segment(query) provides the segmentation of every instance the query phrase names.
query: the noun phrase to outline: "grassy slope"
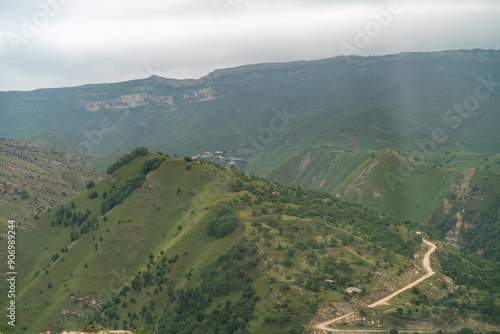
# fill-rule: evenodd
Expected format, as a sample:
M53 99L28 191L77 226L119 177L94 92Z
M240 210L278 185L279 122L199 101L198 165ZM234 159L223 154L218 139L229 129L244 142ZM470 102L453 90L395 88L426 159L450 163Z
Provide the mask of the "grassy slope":
M355 272L352 283L376 291L382 288L381 282L368 279L377 262L382 264L379 270L392 280L398 270L409 264L408 259L395 253L377 250L374 243L364 241L363 233L346 243L355 228L346 222L337 226L326 224L322 220L283 216L278 224L286 233L280 233L276 227L266 224L269 218L280 218L275 213L267 217L252 214L253 208L240 204L235 206L244 223L231 235L222 239L206 236L207 217L223 203L243 195L248 192L227 192L227 183L235 179L229 171L192 161L192 168L187 170L185 160L170 158L156 171L149 174L142 189L136 189L129 198L106 214L107 222L99 215L103 191L109 192L114 184L118 185L128 178L135 175L149 156L138 158L105 179L89 191L74 199L75 211L90 210L99 221L99 228L84 235L75 242L70 242L69 235L71 228L51 225L56 209L40 215L40 220L31 220L27 231L18 235L19 265L18 288L18 325L31 333L36 328L77 329L85 320L76 316L62 315L62 309L82 315L95 315L99 312L75 300L71 296L92 298L100 302L118 292L123 285L129 284L135 273L146 270L149 254L153 254L155 262L162 251L169 260L178 254L179 261L172 265L168 280L174 288L197 286L201 282L200 270L216 259L244 236L256 239L263 259L253 273L257 292L262 299L257 306L257 314L262 314L250 324L261 333L271 333L283 326L278 322L263 322L263 313L276 311L273 305L286 302L287 306L275 314L281 317L295 316L303 322L311 318L318 304L343 300L340 291L322 289L321 297L295 283L310 276L306 272L321 273L320 260L306 260L312 256L322 259L330 255L347 261ZM138 303L128 303L128 307L118 306L119 318L126 319L129 311L138 313L153 298L156 305L164 305L167 297L163 292L152 298L154 287L145 287L140 293L132 294ZM316 251L309 246L296 246L310 244L312 237L318 244L336 241L340 246ZM280 265L286 257L287 249L294 249L293 267ZM104 322L111 327L124 327L121 322ZM99 192L99 197L91 200L88 196L91 191ZM226 298L235 299L236 294L217 298L222 304ZM60 252L61 257L52 264L51 256ZM265 188L267 183L259 181L255 185ZM61 254L60 249L67 246L70 251ZM401 236L406 237L406 230L401 226ZM185 279L193 267L192 279ZM133 323L137 326L144 322L142 318ZM162 307L156 307L154 313L158 315ZM263 228L251 223L260 222ZM292 288L283 289L284 284Z
M65 151L69 147L74 152L76 148L75 144L52 132L48 131L41 131L22 137L21 140L32 143L39 146L56 150L61 149Z
M169 168L162 169L149 177L145 184L156 187L148 191L138 190L136 196L127 199L117 210L113 210L107 214L107 222L100 221L101 226L99 230L85 235L77 241L70 244L69 229L59 229L51 227L50 223L55 214L55 209L41 220L37 229L40 233L26 234L26 238L20 238L18 249L31 247L39 250L26 255L20 254L22 263L29 264L30 271L20 281L20 286L27 285L26 280L32 280L36 272L42 273L45 266L50 263L49 258L61 248L69 245L70 251L62 256L64 263L60 259L48 268L49 275L43 274L32 282L29 289L22 293L19 298L21 307L20 312L22 320L23 310L39 321L31 324L36 328L55 323L60 314L54 315L52 307L40 307L50 300L50 304L57 308L65 307L72 308L68 304L69 293L64 286L64 282L72 278L68 286L72 293L92 295L97 291L107 290L113 278L113 270L121 274L124 267L131 274L143 269L141 264L146 261L150 253L159 253L160 249L178 248L179 238L175 239L178 223L188 227L191 219L182 220L182 213L177 209L185 203L190 203L197 188L211 181L210 177L199 169L188 174L183 172L185 165L183 159L169 162ZM76 208L84 207L99 217L100 201L87 199L89 194L85 193L74 200ZM129 169L117 171L115 175L117 183L133 175L147 157L132 162ZM92 190L100 193L111 190L112 180L106 179ZM51 280L54 292L47 295L47 285ZM190 245L191 234L183 231L182 236L187 238ZM99 245L99 249L96 253L93 247L96 241ZM177 195L176 189L182 185L181 195ZM221 248L211 255L216 257ZM103 236L103 241L99 242L99 236ZM39 256L38 251L43 252L44 256ZM46 294L40 294L39 290L45 291ZM88 263L88 268L84 268L84 263ZM195 243L200 246L204 243Z
M500 173L500 157L491 153L480 153L476 154L465 152L462 148L446 143L420 156L423 160L416 161L408 157L422 152L415 143L423 141L424 137L417 135L394 135L377 130L366 128L346 131L333 135L322 144L305 149L286 158L291 153L286 150L272 149L250 164L249 170L254 170L277 182L287 185L301 186L327 192L349 201L362 204L402 220L415 221L421 223L425 222L443 199L450 184L459 174L461 170L469 168L489 169ZM270 151L276 156L269 160ZM384 149L391 146L393 150ZM270 162L276 163L274 168Z
M88 166L90 168L99 171L103 173L106 173L108 166L109 166L114 162L126 154L122 152L116 152L109 154L109 155L97 160L94 159L90 160L86 160L84 164Z

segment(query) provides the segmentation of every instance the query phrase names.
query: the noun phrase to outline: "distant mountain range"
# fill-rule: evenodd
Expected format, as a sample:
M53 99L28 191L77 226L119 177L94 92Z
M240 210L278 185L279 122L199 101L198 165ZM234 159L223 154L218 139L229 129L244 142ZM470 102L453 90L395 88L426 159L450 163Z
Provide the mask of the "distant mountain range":
M425 222L443 198L452 181L463 169L476 168L500 171L500 71L500 50L460 50L431 53L410 53L372 57L337 57L323 60L251 65L215 71L200 79L181 80L167 79L156 76L127 82L55 89L43 89L30 92L0 92L0 136L12 138L24 137L36 143L68 152L91 166L95 164L89 157L102 158L114 152L128 152L139 145L176 156L204 156L222 163L235 163L249 173L263 176L287 185L298 185L326 191L341 198L367 205L397 218ZM100 163L101 171L117 157L118 153ZM50 132L58 134L56 142Z
M375 129L386 135L414 134L429 140L435 131L435 137L460 146L470 152L498 152L500 145L499 125L500 86L500 50L473 50L430 53L411 53L372 57L338 57L315 61L251 65L215 71L198 80L174 80L153 76L146 79L110 84L87 85L79 87L37 90L29 92L0 92L0 136L18 138L39 131L52 131L78 145L79 153L86 152L101 157L116 151L129 151L139 145L183 156L199 154L205 151L225 151L249 160L249 169L261 173L269 169L264 166L271 156L280 161L314 145L335 142L337 136L347 129ZM373 147L397 148L397 140L372 143ZM404 153L410 153L418 148L414 145Z

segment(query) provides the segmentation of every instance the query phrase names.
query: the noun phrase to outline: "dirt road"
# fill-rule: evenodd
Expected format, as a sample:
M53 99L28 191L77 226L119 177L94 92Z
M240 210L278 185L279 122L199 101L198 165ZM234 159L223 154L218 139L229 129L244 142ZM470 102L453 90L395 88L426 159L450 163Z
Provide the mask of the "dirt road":
M390 295L368 306L368 307L373 308L381 305L388 304L389 299L390 300L399 294L417 285L426 279L430 277L435 274L430 265L430 255L436 250L437 246L424 239L423 238L423 242L430 247L424 256L423 261L423 266L427 273L426 275L402 288ZM338 331L329 327L330 325L343 319L353 314L353 312L342 316L322 323L320 323L314 326L315 328L327 331Z

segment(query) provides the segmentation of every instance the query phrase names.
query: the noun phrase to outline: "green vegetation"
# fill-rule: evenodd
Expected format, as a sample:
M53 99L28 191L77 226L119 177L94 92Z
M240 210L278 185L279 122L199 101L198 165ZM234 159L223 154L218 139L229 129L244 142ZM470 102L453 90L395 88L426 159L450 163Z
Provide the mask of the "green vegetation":
M111 174L116 170L121 167L126 165L131 161L137 157L140 156L144 156L148 154L148 152L147 148L143 147L138 147L133 150L130 154L127 154L108 167L107 172L107 174Z
M102 216L105 214L117 205L121 204L134 190L140 187L143 183L145 179L145 175L141 173L139 175L128 179L115 191L111 190L105 201L102 202L101 211Z
M4 228L8 220L15 219L20 230L24 229L23 224L30 218L45 210L55 207L71 199L87 189L86 185L89 180L99 181L104 175L87 168L74 158L64 153L25 142L0 138L0 163L2 172L0 174L0 227Z
M215 297L226 295L232 291L238 291L252 281L250 274L257 265L257 246L244 241L243 240L231 249L228 253L223 255L212 264L203 269L201 273L202 282L201 285L201 291Z
M237 215L228 208L223 206L216 214L210 218L209 223L207 227L207 234L211 236L215 236L218 238L222 238L227 235L233 233L239 223L239 219Z
M462 238L464 247L472 253L476 253L481 252L483 257L490 259L500 264L500 245L498 241L500 240L500 232L497 225L500 223L500 193L498 193L490 199L490 204L479 213L477 209L472 210L467 213L471 215L478 214L480 219L475 220L474 225L472 228L465 229L460 233ZM466 220L469 217L465 216Z
M155 170L167 159L164 157L156 157L152 159L145 162L142 168L142 172L145 176L146 175L150 172Z
M19 319L32 319L30 323L21 320L20 325L30 330L60 330L70 328L71 324L90 325L93 321L106 328L136 329L145 323L153 333L156 326L194 332L193 328L232 332L237 328L244 332L274 333L278 331L301 332L321 304L344 300L343 290L348 286L358 286L374 292L381 288L371 274L377 270L391 277L394 272L410 270L413 255L419 248L420 239L398 222L362 207L343 202L327 194L299 188L281 186L256 177L249 177L238 171L191 160L192 169L187 170L185 160L148 153L144 156L138 155L88 191L55 209L38 214L37 229L28 229L19 240L18 247L26 250L19 257L20 269L27 273L20 278L18 302L33 306L19 309ZM60 317L60 309L89 314L85 320L71 315ZM339 280L335 286L324 283L326 278ZM97 309L89 305L91 299L101 306ZM92 200L88 196L95 191L100 195ZM44 306L50 298L50 307Z

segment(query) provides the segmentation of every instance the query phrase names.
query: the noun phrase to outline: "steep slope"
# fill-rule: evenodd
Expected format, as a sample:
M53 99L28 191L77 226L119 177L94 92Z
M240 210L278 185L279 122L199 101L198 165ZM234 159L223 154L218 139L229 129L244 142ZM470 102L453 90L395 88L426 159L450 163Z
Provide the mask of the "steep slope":
M109 328L136 328L145 323L165 328L183 328L196 334L196 328L238 328L245 332L272 333L285 328L297 330L308 323L319 307L344 300L343 289L354 284L367 290L366 300L375 299L393 281L395 286L402 280L396 273L404 274L409 279L417 275L412 269L413 254L418 250L420 239L397 222L367 210L338 200L326 194L295 188L288 188L207 163L166 157L138 149L130 159L126 155L113 173L91 189L68 203L40 214L38 220L30 220L26 229L17 235L18 263L19 268L17 306L18 326L31 334L43 329L79 329L83 324L96 321ZM384 280L374 280L371 274L375 269ZM337 280L337 284L323 282L326 278Z
M361 204L401 220L406 220L420 224L427 222L431 215L445 197L454 180L463 172L470 170L490 171L494 173L500 171L500 157L493 154L476 154L468 153L446 146L437 149L428 154L423 161L387 149L362 151L362 142L355 145L347 145L343 143L319 145L301 152L284 161L264 176L271 180L289 185L301 186L327 192L342 199Z
M352 312L359 313L363 327L376 325L385 328L454 328L465 321L483 315L484 285L468 296L439 271L440 264L436 261L437 274L414 290L405 292L390 302L392 306L371 311L364 308L421 277L425 272L421 259L427 248L421 246L421 237L397 221L356 205L344 202L329 194L275 184L257 177L249 177L239 171L197 160L173 158L138 148L108 168L109 175L99 183L73 200L39 214L39 219L31 219L25 225L26 229L17 233L17 326L29 334L43 330L78 330L94 321L109 329L134 329L145 325L164 333L186 332L299 333L321 321ZM449 256L459 256L445 244L439 243L443 269L448 270ZM450 304L445 314L441 310L452 294L463 303L471 306L468 314L461 313L459 304ZM345 288L353 286L363 290L358 296L345 293ZM493 328L485 323L475 322L477 329ZM6 241L2 238L0 245L4 262ZM7 304L6 295L1 295L0 305ZM400 314L393 309L400 307L408 311ZM450 316L458 321L444 323Z
M16 219L20 224L40 212L65 202L86 190L86 182L90 180L98 181L104 176L84 166L74 158L64 153L25 142L6 139L0 139L0 226L4 227L9 219Z

